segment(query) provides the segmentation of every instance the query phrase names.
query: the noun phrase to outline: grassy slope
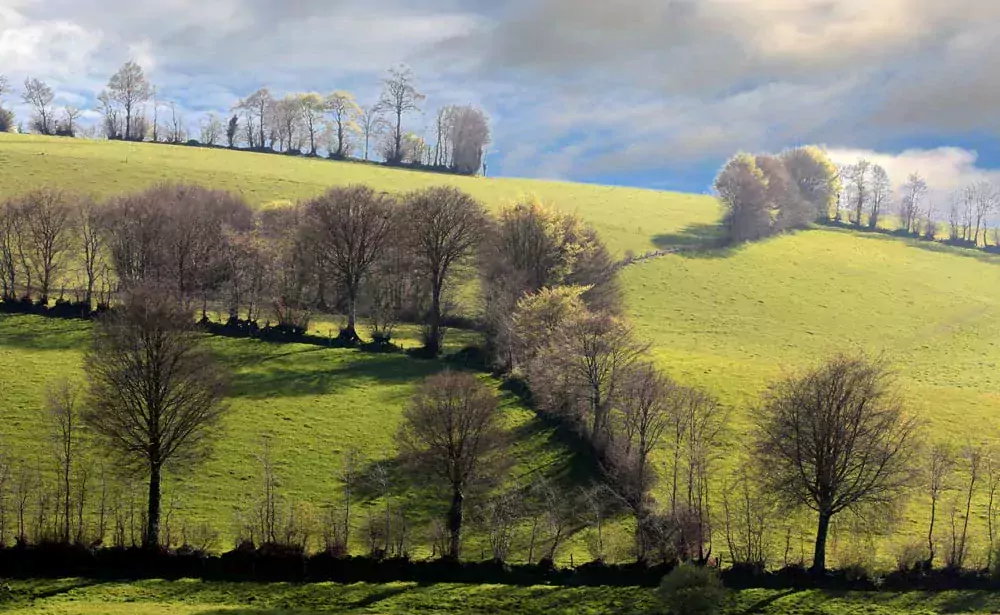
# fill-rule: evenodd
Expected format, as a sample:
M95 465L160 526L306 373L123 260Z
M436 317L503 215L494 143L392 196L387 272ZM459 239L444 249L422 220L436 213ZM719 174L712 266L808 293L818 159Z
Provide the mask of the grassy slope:
M653 590L634 588L573 588L451 585L418 585L410 583L337 585L333 584L299 585L145 581L134 583L97 583L69 579L63 580L13 583L13 596L0 605L7 612L18 615L40 614L169 615L259 615L332 613L398 615L507 613L511 615L597 615L608 614L651 615L660 613ZM1000 608L1000 597L990 592L894 593L846 593L830 594L818 591L751 590L732 594L724 611L728 615L751 613L766 615L908 615L946 613L991 613Z
M54 185L99 196L117 194L168 179L194 182L243 194L253 204L302 199L315 195L331 185L361 182L389 191L407 191L446 183L467 191L495 209L529 193L564 210L574 212L595 225L612 250L644 252L656 248L656 237L692 224L712 222L718 210L709 197L637 189L519 179L474 178L399 170L372 165L190 147L63 139L0 133L0 197L35 187Z
M671 256L631 266L623 273L631 315L642 337L651 341L657 360L680 380L706 387L720 396L731 412L732 442L741 445L752 422L753 405L770 380L812 364L831 353L859 348L885 355L893 362L909 408L926 423L926 440L959 444L993 444L1000 429L1000 258L921 242L832 230L812 230L709 255ZM890 565L896 544L917 539L926 532L927 504L919 494L911 501L891 543L884 543L878 558ZM975 553L977 562L985 545L985 502L978 503L970 530L976 537ZM938 538L943 540L947 531L939 525Z
M229 413L223 426L226 436L218 442L215 456L199 471L174 475L166 482L167 501L172 493L179 497L173 523L174 531L206 521L223 535L219 548L229 548L236 509L258 489L256 459L262 436L270 435L282 491L290 501L309 502L318 521L324 505L339 498L335 476L344 450L357 446L369 461L388 460L395 456L393 437L404 406L418 381L442 367L442 363L415 360L399 354L378 354L301 345L281 345L213 337L210 341L220 358L234 370ZM38 458L47 451L39 442L47 430L42 404L46 385L61 378L81 379L80 360L89 338L89 323L24 316L0 316L0 398L3 402L0 435L6 453L22 459ZM540 425L534 415L511 397L505 395L502 406L507 423L519 438L514 453L518 460L517 475L537 469L557 474L566 469L567 452L555 439L553 431ZM419 498L407 508L425 523L436 498Z
M662 365L682 381L711 388L732 409L734 441L742 441L758 394L770 379L813 362L831 352L861 347L884 352L896 362L909 404L929 425L929 440L992 442L1000 427L997 342L1000 325L1000 260L979 253L887 237L826 229L805 232L711 255L663 257L626 268L623 278L632 319ZM197 181L243 192L256 203L309 196L331 183L365 181L393 191L451 182L496 207L529 191L592 222L614 249L643 251L659 244L695 241L718 215L718 207L707 197L574 184L506 179L465 178L410 172L363 165L178 147L76 141L0 135L0 192L47 184L110 194L167 178ZM304 395L276 400L252 400L261 407L282 406L292 429L300 412L313 417L315 400ZM924 503L915 500L901 529L905 537L923 532ZM38 404L41 376L30 375L16 386L32 389L23 398ZM21 365L23 353L0 338L9 367ZM288 368L310 374L310 363L288 358ZM971 530L983 534L982 512L978 512ZM342 394L331 392L321 396L332 403ZM359 397L383 388L357 391ZM892 558L883 548L882 561Z

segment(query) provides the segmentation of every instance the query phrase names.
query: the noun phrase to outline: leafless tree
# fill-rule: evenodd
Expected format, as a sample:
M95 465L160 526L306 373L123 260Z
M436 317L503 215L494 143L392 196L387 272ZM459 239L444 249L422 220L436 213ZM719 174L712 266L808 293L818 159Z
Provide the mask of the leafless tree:
M930 517L928 531L928 553L927 566L932 567L936 555L934 537L934 532L937 509L943 494L951 488L950 478L955 466L954 454L949 446L939 444L931 447L929 462L927 469L927 481L931 503Z
M69 136L75 136L76 132L76 123L82 114L81 110L71 105L68 105L63 108L63 123L58 130L61 134L65 134Z
M325 108L331 115L335 129L337 148L331 152L334 157L343 158L348 153L347 146L347 140L350 134L357 131L359 118L366 122L366 118L362 118L362 111L355 101L353 96L346 92L335 92L326 97ZM368 136L366 133L366 159L368 145L367 140Z
M385 130L386 126L382 109L379 105L366 105L360 108L359 125L364 141L364 159L368 161L369 155L370 143L373 138L377 138Z
M54 97L51 87L36 78L29 78L25 80L22 96L23 102L33 108L32 129L40 134L47 135L53 134L55 130L52 105Z
M880 215L887 208L892 196L892 186L888 175L885 169L881 166L876 164L872 168L870 190L868 227L872 229L877 228Z
M209 113L202 121L200 127L201 131L200 138L201 143L208 145L217 145L223 134L224 129L221 120L217 114L213 113Z
M504 467L505 433L501 425L495 393L471 374L444 372L427 379L404 412L404 421L396 437L403 455L438 478L449 488L451 501L447 516L450 539L448 555L457 560L460 554L465 498L469 492L481 488L499 476Z
M227 146L231 149L235 148L238 140L239 119L239 115L232 115L228 121L226 127L226 132Z
M118 104L124 113L125 121L123 139L128 140L141 140L145 133L145 128L140 132L133 121L140 114L141 110L152 95L152 90L142 68L133 61L127 61L110 79L107 86L107 90L110 100Z
M12 477L12 470L10 460L2 454L0 454L0 547L4 547L8 546L10 529L9 520L9 496L13 492Z
M366 186L355 185L335 188L306 203L307 227L322 251L328 256L333 275L346 294L348 302L348 323L343 335L350 342L359 340L356 329L357 305L362 283L378 258L391 229L393 218L393 200Z
M800 376L786 378L773 385L765 397L757 423L756 448L757 463L769 488L787 500L810 508L819 514L812 570L819 572L826 568L826 545L830 520L841 511L864 505L888 504L896 498L908 481L916 427L915 420L906 417L893 389L889 370L884 363L863 357L838 356Z
M975 209L975 228L971 238L973 245L979 245L980 231L982 228L985 242L985 229L984 224L988 219L991 214L995 212L1000 202L1000 192L994 185L987 181L980 181L971 186L971 191Z
M194 461L207 451L211 437L216 435L225 407L222 402L225 375L193 326L192 315L165 295L139 290L128 295L122 308L103 317L95 329L93 342L84 359L84 369L88 378L88 407L83 420L105 443L108 450L118 455L129 467L149 477L149 496L143 544L148 548L158 547L161 504L161 479L164 468Z
M317 135L319 132L323 116L327 109L327 103L319 94L314 93L299 94L296 98L298 105L298 115L308 136L310 149L309 154L315 157L317 150Z
M582 427L595 450L600 454L605 453L613 437L610 411L613 404L618 400L628 374L648 347L635 340L631 329L622 320L606 314L589 313L573 320L557 331L548 351L539 356L539 360L549 363L569 383L575 397L581 400L584 413L580 418Z
M12 200L0 204L0 286L2 290L3 300L8 301L17 300L20 281L21 263L19 256L22 252L25 239L22 230L24 226L21 220L22 213L18 204ZM30 293L30 280L28 285Z
M73 490L72 478L80 462L82 441L80 409L75 388L70 382L62 381L49 390L46 403L51 427L51 436L60 484L61 509L58 516L62 523L60 538L65 543L69 543L72 537L71 527L73 516L72 512Z
M438 187L410 193L405 198L403 216L408 228L409 240L417 271L428 280L431 292L431 304L427 319L428 330L425 341L425 351L435 357L440 351L442 339L442 329L443 295L455 271L474 256L482 243L488 224L488 218L484 206L471 196L454 188Z
M402 119L404 115L413 112L419 112L419 102L424 99L424 95L418 92L413 84L413 76L411 71L408 67L401 65L389 70L388 75L383 81L383 89L378 106L382 112L394 117L394 133L392 139L392 146L388 152L387 161L393 164L397 164L403 161L404 153L403 142Z
M900 222L904 231L908 233L912 233L916 232L919 222L919 216L923 201L926 196L928 189L926 182L919 174L914 173L909 176L907 183L902 187L902 196L900 202Z
M854 213L853 220L854 225L860 227L862 223L863 213L870 201L870 192L869 194L871 164L868 160L861 158L855 164L851 166L850 181L850 187Z
M264 148L266 144L266 127L271 109L274 104L274 100L270 92L266 87L258 90L245 99L238 101L236 108L244 111L246 119L245 126L248 138L248 147L253 148Z
M961 532L956 531L953 510L952 523L951 547L947 556L947 564L949 568L961 569L964 565L968 552L968 527L970 518L972 502L976 493L976 488L980 481L983 467L983 452L981 448L974 446L968 446L961 452L961 461L967 471L968 484L965 493L965 511Z
M992 570L995 556L994 552L997 546L998 518L1000 514L1000 469L997 462L995 449L987 454L985 462L987 474L988 488L987 515L987 525L989 544L987 559L987 569Z
M479 523L487 537L493 560L497 562L505 562L509 560L515 534L523 517L523 504L520 492L516 489L511 489L490 497L479 509Z
M762 489L759 479L752 474L748 460L743 459L724 486L722 492L722 499L727 546L733 565L740 565L763 571L766 566L771 545L769 539L770 530L776 524L777 518L774 499Z
M436 118L435 126L436 134L436 138L434 150L434 160L433 164L436 166L446 166L451 159L449 146L450 139L448 138L451 133L456 106L448 105L439 109Z
M671 415L680 411L676 404L676 385L649 363L640 363L630 369L625 377L618 421L621 425L621 438L616 441L608 465L610 487L626 504L634 516L636 524L636 553L639 561L645 561L648 550L647 536L644 530L651 497L650 493L658 478L652 459L652 453L660 447L671 421Z
M40 189L24 195L21 200L21 218L26 232L22 239L27 244L28 258L40 287L39 302L48 303L51 290L62 273L73 246L74 203L67 193L49 189Z

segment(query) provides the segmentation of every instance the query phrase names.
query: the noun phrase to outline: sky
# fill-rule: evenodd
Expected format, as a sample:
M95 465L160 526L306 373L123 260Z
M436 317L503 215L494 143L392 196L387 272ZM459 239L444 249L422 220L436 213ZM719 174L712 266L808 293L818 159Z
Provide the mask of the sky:
M93 109L94 98L121 63L132 58L146 70L163 99L174 100L192 126L206 111L227 111L238 98L266 85L274 92L349 90L363 103L376 101L385 69L403 62L411 67L425 98L423 112L406 118L409 129L429 131L438 107L452 103L481 105L492 118L493 142L488 157L489 174L605 183L707 193L718 169L733 153L771 151L808 143L825 145L838 163L864 156L886 167L897 186L917 171L941 194L978 179L1000 180L1000 0L305 0L0 0L0 72L17 85L29 76L46 80L57 92L57 103ZM29 113L9 96L21 119Z

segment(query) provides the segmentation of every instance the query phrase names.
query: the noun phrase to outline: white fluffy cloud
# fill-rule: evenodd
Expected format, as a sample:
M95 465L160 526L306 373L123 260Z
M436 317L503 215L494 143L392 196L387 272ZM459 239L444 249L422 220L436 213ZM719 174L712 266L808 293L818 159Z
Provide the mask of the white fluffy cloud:
M830 149L829 153L834 162L841 164L851 164L862 158L885 168L897 189L905 183L911 173L918 173L926 180L930 189L940 198L946 198L952 193L978 181L988 181L1000 184L1000 169L981 168L978 164L978 154L974 151L951 147L942 147L928 150L906 150L897 154L858 149Z

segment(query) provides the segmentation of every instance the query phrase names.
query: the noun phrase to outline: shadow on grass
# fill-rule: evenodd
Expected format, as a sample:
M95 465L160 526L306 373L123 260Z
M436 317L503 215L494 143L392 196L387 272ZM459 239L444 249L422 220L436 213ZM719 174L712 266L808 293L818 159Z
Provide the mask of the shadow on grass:
M817 229L853 234L877 241L892 241L901 242L912 248L935 253L948 254L971 259L990 264L1000 264L1000 254L992 253L979 248L964 247L946 244L939 241L915 238L888 233L868 231L861 229L854 229L826 226L816 226Z
M415 361L401 354L367 354L355 350L309 348L267 357L249 357L240 361L231 382L231 396L258 399L320 395L331 392L342 386L356 387L365 383L382 384L396 384L413 383L444 368L443 364L436 362ZM294 364L285 365L275 364L276 360L295 358Z
M779 600L796 594L801 592L801 590L791 589L767 597L752 604L742 611L743 615L752 615L763 612L767 608Z
M0 315L0 347L6 346L27 350L52 351L61 350L85 350L90 339L90 327L81 321L57 320L42 316L10 315Z
M654 236L652 240L659 250L669 251L673 250L678 255L686 258L705 259L728 258L739 250L739 245L731 244L725 236L722 226L716 223L696 223L687 226L676 233L661 234Z

